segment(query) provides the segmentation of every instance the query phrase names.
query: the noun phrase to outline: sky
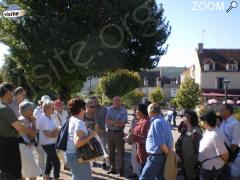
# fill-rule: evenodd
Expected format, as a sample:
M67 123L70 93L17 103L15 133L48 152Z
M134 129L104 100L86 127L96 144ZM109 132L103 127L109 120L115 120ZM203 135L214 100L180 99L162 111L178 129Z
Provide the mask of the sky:
M228 13L225 11L229 8L232 1L230 0L157 0L157 3L162 3L165 11L164 14L169 22L172 28L172 32L166 43L169 45L166 55L162 56L160 60L159 66L181 66L179 67L187 66L191 66L194 62L194 56L195 50L200 42L204 42L204 48L229 48L240 49L240 0L236 0L238 3L238 7L234 8ZM3 62L3 54L6 54L8 52L6 46L0 45L0 67Z

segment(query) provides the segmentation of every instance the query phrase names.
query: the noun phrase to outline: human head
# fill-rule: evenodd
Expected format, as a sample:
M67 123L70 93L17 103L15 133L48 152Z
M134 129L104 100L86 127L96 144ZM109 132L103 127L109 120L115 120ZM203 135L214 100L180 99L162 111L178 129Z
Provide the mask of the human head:
M16 100L19 104L25 100L27 95L26 89L22 87L17 87L14 92L14 96Z
M43 95L39 101L38 102L39 105L42 106L44 102L49 101L51 101L51 98L47 95Z
M85 108L86 106L86 112L90 113L94 113L95 109L95 104L93 100L91 99L87 99L86 102Z
M58 99L54 101L54 110L59 111L57 112L62 112L63 108L63 104L60 99Z
M119 96L115 96L113 99L113 105L115 108L119 108L121 105L121 97Z
M28 119L32 119L31 118L33 115L34 107L33 103L29 102L31 101L25 100L19 104L19 111L21 115Z
M99 106L99 102L97 97L96 96L92 96L90 99L94 102L95 106Z
M224 104L221 106L221 110L220 113L221 111L221 115L225 121L227 119L233 114L233 106L229 104Z
M85 104L86 104L83 100L78 97L77 98L73 98L68 101L68 108L70 112L71 115L74 116L79 116L83 117L84 116L85 108Z
M198 126L198 117L196 113L196 112L190 110L186 112L185 115L187 124L191 126L191 127Z
M48 116L52 115L54 112L54 105L53 101L45 101L42 106L43 110L44 113Z
M149 117L148 116L147 106L144 104L139 104L136 109L136 113L137 119L141 119L145 117Z
M212 110L208 110L202 114L200 118L200 120L204 122L204 126L205 128L209 127L214 128L216 126L217 120L216 113Z
M12 102L13 98L13 87L10 83L6 82L4 82L0 84L0 97L2 102L8 104L10 104Z
M160 105L157 103L153 103L149 105L148 108L148 113L149 117L153 117L158 115L162 115L161 108L160 110Z

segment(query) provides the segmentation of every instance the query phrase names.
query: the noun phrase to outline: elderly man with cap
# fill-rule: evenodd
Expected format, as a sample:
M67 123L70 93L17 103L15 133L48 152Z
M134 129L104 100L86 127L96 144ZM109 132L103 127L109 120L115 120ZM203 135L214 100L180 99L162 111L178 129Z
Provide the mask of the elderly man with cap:
M19 104L19 111L21 115L19 118L19 122L20 121L22 125L31 130L27 132L28 137L25 139L25 143L21 143L19 146L20 148L22 167L22 174L23 178L28 178L31 180L35 180L37 176L40 176L41 172L39 167L38 167L33 154L33 148L35 144L35 140L34 138L37 134L37 132L35 123L35 119L33 116L34 107L33 103L32 103L27 100L25 100Z
M20 117L19 108L19 104L24 101L24 100L26 97L27 93L25 88L21 87L17 87L14 92L14 97L12 103L7 106L10 106L8 107L12 109L17 117Z
M38 124L39 123L37 123L41 116L42 116L43 112L42 106L44 102L51 101L50 97L47 95L45 95L40 98L42 99L38 101L39 106L34 109L33 115L36 119L36 125ZM38 165L40 168L42 172L43 173L45 169L45 153L41 145L38 145L36 148L36 149L38 156ZM39 128L36 126L36 127L39 132Z

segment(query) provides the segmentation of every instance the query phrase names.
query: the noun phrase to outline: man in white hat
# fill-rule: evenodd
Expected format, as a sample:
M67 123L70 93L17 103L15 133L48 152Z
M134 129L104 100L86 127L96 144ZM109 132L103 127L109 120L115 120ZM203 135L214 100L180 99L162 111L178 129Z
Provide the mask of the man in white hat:
M42 96L40 100L38 102L39 106L37 106L34 110L33 115L36 119L36 127L38 130L38 121L41 116L43 113L42 105L44 102L51 101L51 98L47 95L43 95L45 96ZM41 145L38 145L36 148L36 149L38 156L38 165L40 168L42 172L42 174L44 174L45 166L45 154L43 149Z

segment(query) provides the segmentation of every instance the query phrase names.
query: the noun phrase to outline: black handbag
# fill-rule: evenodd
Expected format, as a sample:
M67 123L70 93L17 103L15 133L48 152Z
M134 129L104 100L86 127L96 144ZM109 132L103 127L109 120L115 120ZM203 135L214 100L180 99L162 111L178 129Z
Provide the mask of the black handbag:
M18 179L0 170L0 180L16 180Z
M102 147L100 143L94 136L88 143L84 145L79 148L78 149L77 157L79 162L88 162L95 159L102 157L104 154Z

